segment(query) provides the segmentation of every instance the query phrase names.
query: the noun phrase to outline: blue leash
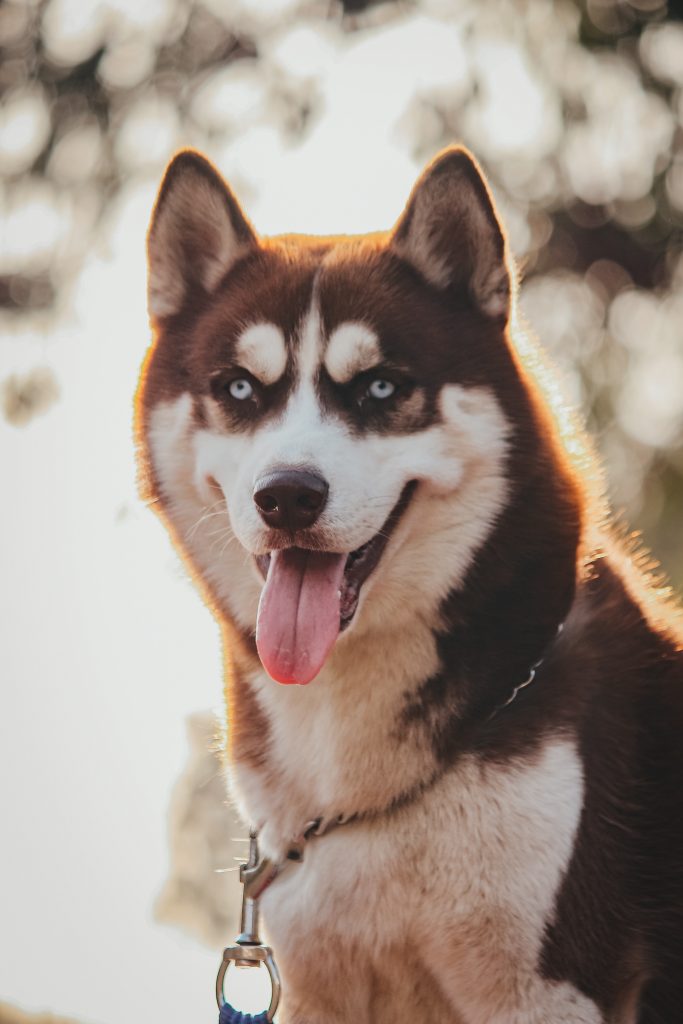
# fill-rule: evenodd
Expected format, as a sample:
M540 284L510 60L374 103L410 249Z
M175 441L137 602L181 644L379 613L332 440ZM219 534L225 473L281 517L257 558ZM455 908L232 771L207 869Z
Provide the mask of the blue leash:
M227 1001L221 1008L219 1016L219 1024L268 1024L268 1015L266 1011L260 1013L256 1015L244 1013L233 1008Z

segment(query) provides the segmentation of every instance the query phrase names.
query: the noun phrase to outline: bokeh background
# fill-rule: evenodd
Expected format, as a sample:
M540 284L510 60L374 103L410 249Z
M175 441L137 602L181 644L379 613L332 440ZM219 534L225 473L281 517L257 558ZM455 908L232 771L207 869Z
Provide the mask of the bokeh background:
M0 441L2 499L0 624L3 672L0 760L0 1022L31 1021L42 1012L104 1024L214 1019L212 988L219 946L234 932L236 825L225 803L217 763L209 752L214 725L206 710L220 701L218 631L183 574L163 532L136 496L131 414L136 375L146 346L144 235L156 186L168 157L182 144L201 147L227 175L259 231L352 232L387 227L396 219L421 164L444 144L460 139L471 147L486 168L524 275L520 307L557 365L565 392L584 415L602 454L614 511L638 531L679 589L683 571L683 4L658 0L414 0L377 3L358 0L5 0L0 6Z

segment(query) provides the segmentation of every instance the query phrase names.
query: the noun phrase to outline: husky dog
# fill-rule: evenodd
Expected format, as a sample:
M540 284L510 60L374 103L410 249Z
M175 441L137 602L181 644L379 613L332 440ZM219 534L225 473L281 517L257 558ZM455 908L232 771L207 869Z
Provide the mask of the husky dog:
M137 414L145 487L225 632L228 757L236 797L246 820L259 830L262 850L281 869L261 898L264 922L283 976L282 1024L456 1024L677 1024L683 1017L683 667L674 609L609 527L581 461L579 432L562 439L535 378L512 344L514 293L506 239L478 164L463 148L449 148L425 169L392 231L360 237L258 237L218 172L198 152L180 152L165 172L149 231L149 305L155 339L142 371Z

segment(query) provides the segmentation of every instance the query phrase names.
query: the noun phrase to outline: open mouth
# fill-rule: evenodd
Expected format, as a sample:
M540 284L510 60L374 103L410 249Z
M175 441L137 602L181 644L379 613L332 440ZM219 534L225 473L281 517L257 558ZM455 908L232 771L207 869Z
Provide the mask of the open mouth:
M377 566L390 538L410 501L417 482L412 480L405 487L379 533L351 553L324 552L294 547L286 548L255 559L266 582L259 605L256 638L260 658L270 676L282 683L308 683L319 673L340 632L349 626L357 609L362 586Z

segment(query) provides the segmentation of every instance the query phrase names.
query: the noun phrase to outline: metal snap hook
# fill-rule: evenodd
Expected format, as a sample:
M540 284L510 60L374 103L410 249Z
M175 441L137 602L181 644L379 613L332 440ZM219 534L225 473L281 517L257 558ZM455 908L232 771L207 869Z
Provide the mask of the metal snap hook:
M263 945L244 945L236 944L225 948L216 981L216 996L219 1009L223 1007L227 1001L224 990L226 975L231 964L238 966L258 966L263 963L268 972L271 984L271 999L266 1015L268 1021L272 1022L279 1003L281 991L281 983L279 973L270 947Z
M280 999L281 989L280 977L271 948L261 942L259 934L259 897L278 873L278 867L259 854L257 835L253 830L250 834L249 860L240 867L240 880L243 886L241 922L241 933L234 944L225 948L216 979L216 998L220 1011L228 1002L224 991L227 972L231 964L243 967L256 967L263 964L268 972L271 984L271 997L269 1007L265 1014L267 1021L272 1022ZM242 1014L235 1014L238 1019Z

